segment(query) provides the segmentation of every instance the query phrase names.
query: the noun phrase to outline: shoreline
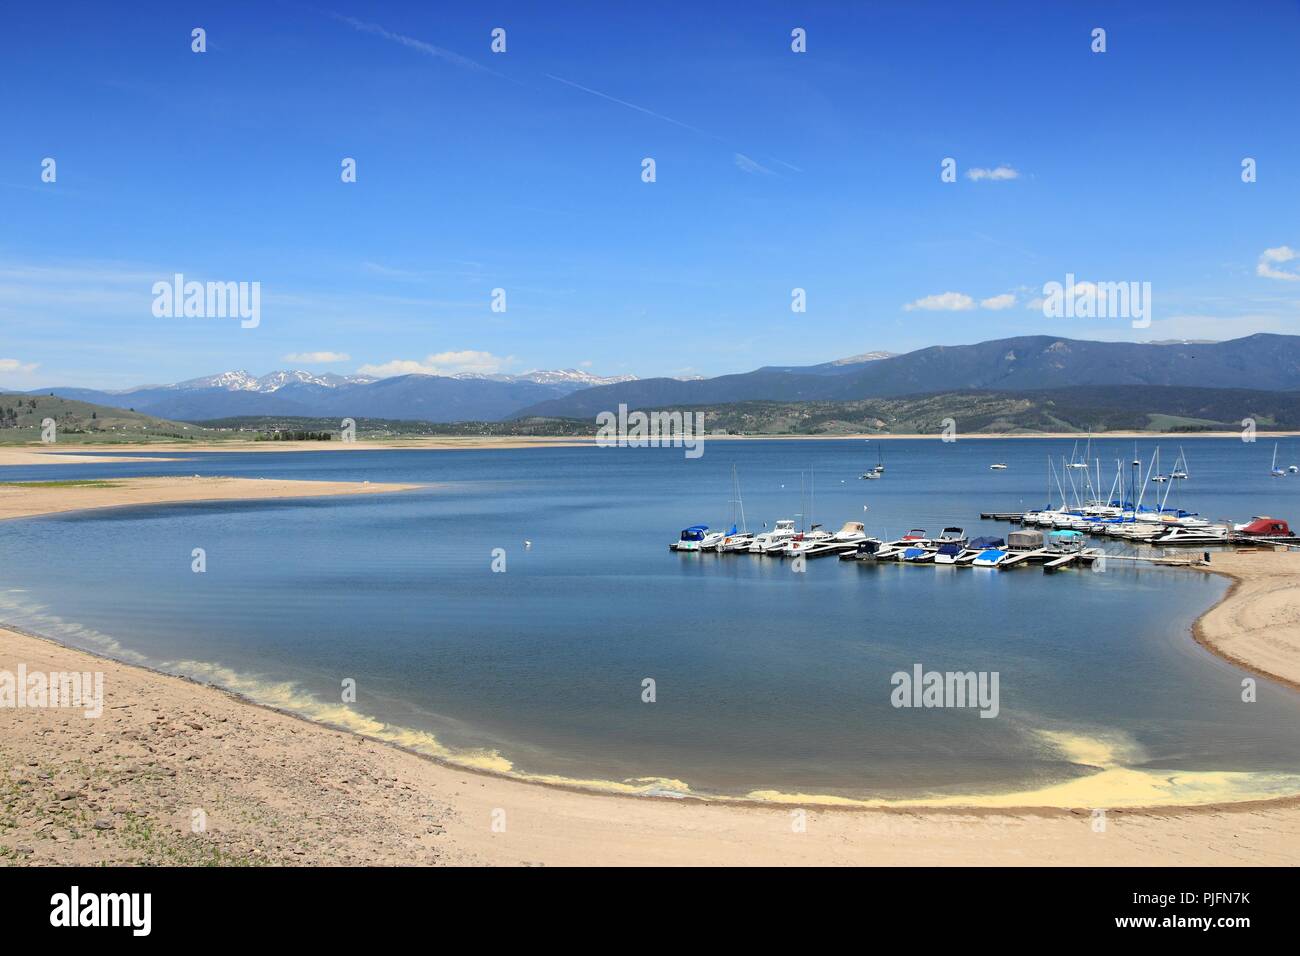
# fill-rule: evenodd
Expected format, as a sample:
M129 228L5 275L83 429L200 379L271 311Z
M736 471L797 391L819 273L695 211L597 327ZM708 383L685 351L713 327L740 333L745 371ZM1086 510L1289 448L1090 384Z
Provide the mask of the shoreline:
M450 435L403 438L359 439L355 442L327 441L260 442L233 438L226 441L190 442L165 441L47 445L37 444L0 444L0 465L87 464L178 461L185 459L150 457L149 452L174 454L361 451L388 450L474 450L577 447L594 446L596 436L460 436ZM940 433L848 433L840 434L787 434L703 435L703 442L788 441L850 441L943 440ZM1241 432L1155 432L1117 431L1092 433L1093 440L1184 441L1203 439L1241 438ZM1056 432L1048 433L984 433L958 434L957 442L989 440L1065 440L1086 438L1083 432ZM1300 437L1300 431L1258 432L1264 440Z
M610 862L641 862L644 854L653 859L654 853L644 843L644 833L657 834L653 839L681 843L684 833L700 832L691 828L689 819L702 812L711 818L721 816L716 824L750 830L756 817L769 821L762 829L766 835L750 834L754 839L769 839L770 820L777 820L778 832L791 813L804 813L826 819L857 821L852 827L859 830L864 819L888 834L904 818L920 840L933 838L926 830L949 828L960 820L960 841L997 843L998 831L1005 829L1004 821L1055 821L1049 829L1064 821L1090 835L1087 803L1078 807L1027 805L983 805L973 802L933 805L905 802L880 806L838 805L834 801L822 802L809 795L789 795L788 799L757 800L689 794L681 797L601 790L575 782L529 778L521 775L466 765L344 727L317 720L251 698L221 686L80 650L40 635L27 634L10 628L0 628L0 669L8 666L16 651L26 660L40 658L66 663L69 658L86 660L114 673L116 682L122 680L149 688L142 698L202 707L224 702L233 712L221 722L258 723L253 714L274 715L277 720L292 722L278 725L283 737L296 738L312 752L334 740L352 741L352 746L366 748L367 759L382 753L390 756L371 761L388 765L396 761L405 773L427 778L430 789L451 787L450 777L462 778L459 785L469 787L472 780L501 805L524 806L528 815L543 818L558 812L568 823L558 829L569 830L571 810L588 830L599 831L601 836L586 842L567 839L549 849L559 862L575 862L573 851L600 854L611 839L611 829L622 834L622 844L615 838L614 843L632 856L620 860L615 853ZM1250 657L1259 640L1276 643L1272 625L1263 624L1264 636L1257 632L1261 629L1231 630L1239 605L1253 597L1252 582L1265 582L1258 585L1282 603L1267 608L1269 614L1294 612L1293 602L1285 600L1288 593L1297 595L1294 605L1300 603L1300 554L1266 552L1218 553L1210 567L1199 569L1227 576L1234 582L1221 599L1198 618L1192 629L1195 640L1217 657L1293 688L1300 688L1294 677L1300 676L1300 639L1295 640L1296 654L1288 659L1297 669L1295 674L1275 666L1281 673L1270 672L1259 659ZM1179 820L1184 827L1189 820L1216 821L1215 826L1261 815L1270 818L1262 827L1278 821L1271 818L1281 814L1283 833L1300 844L1300 793L1276 797L1184 805L1134 806L1109 810L1113 819L1142 820L1155 827L1157 821ZM259 490L272 491L270 479L109 479L114 484L157 482L179 483L237 481L246 485L242 494L232 497L175 498L149 502L135 500L100 503L95 507L113 507L132 504L178 503L189 500L232 500L260 497ZM60 737L85 729L77 724L98 724L72 712L50 711L0 711L0 720L9 714L35 715L48 723ZM493 832L488 830L487 845L482 844L483 835L472 830L463 835L467 857L454 852L450 858L429 859L425 862L482 862L484 852L492 859ZM711 851L705 846L689 843L677 857L656 862L703 862ZM316 487L302 490L301 494L349 493L334 488L352 483L290 482L286 484ZM400 862L373 856L375 849L359 845L353 849L367 862ZM738 860L728 856L715 862L751 862L749 854L762 852L745 843L746 855ZM19 744L40 750L41 736L51 731L45 728L34 741L20 735ZM832 857L824 856L825 847L803 863L838 862ZM376 492L416 486L366 485L359 488ZM72 506L44 511L22 511L22 516L84 509ZM9 752L15 741L0 739L0 751L14 763ZM6 853L5 829L0 826L0 861ZM1273 831L1267 842L1258 848L1264 854L1279 837ZM793 862L783 850L775 854L771 862ZM1018 845L1010 843L996 851L1016 855ZM637 820L645 829L627 833L630 820ZM462 808L454 802L446 810L451 819ZM1043 847L1044 851L1056 850L1056 836ZM213 782L200 775L196 786L209 786ZM296 783L288 778L283 783L292 793ZM11 511L7 514L0 507L0 517L18 517ZM339 862L343 860L320 857L317 862ZM1226 640L1232 644L1231 653L1220 646ZM53 826L47 817L41 821L45 830ZM296 851L284 862L298 862ZM83 489L59 489L63 495ZM508 857L501 862L526 862ZM910 856L900 862L918 862ZM1115 863L1111 857L1097 861ZM137 728L133 739L142 739ZM44 646L44 652L35 650L39 644ZM241 862L256 861L256 855ZM126 704L127 709L144 705ZM1082 853L1087 841L1077 849ZM996 825L988 823L993 820L1003 822ZM300 794L298 800L311 798ZM270 799L264 791L261 799ZM613 802L610 797L624 798ZM118 761L116 753L109 758Z

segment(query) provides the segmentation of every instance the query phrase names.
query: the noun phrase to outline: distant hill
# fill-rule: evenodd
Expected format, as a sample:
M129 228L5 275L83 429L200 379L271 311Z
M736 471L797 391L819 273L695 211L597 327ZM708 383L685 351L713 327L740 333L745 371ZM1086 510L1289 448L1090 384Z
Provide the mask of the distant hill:
M397 437L466 436L518 437L541 436L594 436L596 426L593 421L582 419L513 419L497 421L436 422L359 417L354 419L357 439ZM242 440L272 440L301 431L329 433L335 439L339 438L340 421L337 417L248 416L213 420L197 423L221 437Z
M703 412L706 432L757 435L816 434L939 434L947 417L955 421L959 435L1060 432L1155 431L1173 432L1240 431L1242 418L1253 418L1259 432L1300 430L1300 392L1146 386L1077 386L1073 388L1016 392L988 391L951 392L839 402L745 402L714 405L678 406L663 410ZM524 418L502 421L420 422L357 418L357 433L366 437L433 435L494 436L593 436L596 430L595 418ZM288 431L337 431L338 419L261 416L208 421L200 423L229 437L265 437Z
M1300 430L1300 391L1271 391L1150 386L1078 386L1053 390L951 392L838 402L747 402L681 408L704 413L706 431L722 430L732 434L847 434L851 433L936 434L943 432L945 418L954 419L959 434L1134 431L1241 431L1243 418L1252 418L1260 432Z
M1219 343L1142 344L1119 342L1088 342L1048 336L1026 336L963 346L940 346L829 370L829 366L773 368L688 382L659 378L590 388L519 410L521 416L591 417L624 403L633 408L723 404L746 401L840 401L974 389L1016 391L1081 386L1143 385L1280 390L1300 388L1300 336L1261 334Z
M57 441L136 441L153 438L162 439L186 438L209 439L215 434L198 425L166 420L143 414L56 396L9 393L0 393L0 442L35 442L41 439L42 423L47 417L55 420Z

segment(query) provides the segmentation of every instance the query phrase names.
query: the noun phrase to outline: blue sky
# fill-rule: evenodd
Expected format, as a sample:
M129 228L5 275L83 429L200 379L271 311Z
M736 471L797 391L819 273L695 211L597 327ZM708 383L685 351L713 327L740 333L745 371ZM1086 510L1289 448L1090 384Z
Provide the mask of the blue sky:
M108 3L9 5L0 37L0 120L0 388L166 382L230 368L460 372L581 366L599 374L695 375L1033 333L1102 339L1229 338L1258 331L1300 332L1300 141L1295 98L1300 85L1300 10L1296 4L1121 3L669 3L321 3L135 3L129 16ZM1044 281L1151 281L1154 324L1140 331L1121 319L1048 319L1034 306ZM261 282L261 324L245 330L233 319L155 318L151 285L178 272L192 280ZM342 158L357 159L357 183L340 182ZM807 30L807 53L790 51L792 28ZM1241 182L1242 158L1257 160L1258 182ZM192 28L207 30L207 53L191 52ZM943 158L956 159L958 181L940 182ZM491 30L505 28L507 52L491 53ZM790 311L794 287L807 290L807 312ZM1091 52L1093 27L1106 29L1106 53ZM43 158L56 159L57 181L41 182ZM506 312L490 310L492 289L506 289ZM643 158L655 159L657 182L642 182ZM1007 178L971 179L971 171L1001 169Z

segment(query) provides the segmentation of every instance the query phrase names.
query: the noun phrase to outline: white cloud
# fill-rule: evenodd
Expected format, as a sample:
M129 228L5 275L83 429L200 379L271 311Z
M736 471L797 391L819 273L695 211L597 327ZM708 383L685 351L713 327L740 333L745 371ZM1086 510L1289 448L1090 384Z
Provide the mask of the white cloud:
M961 293L951 292L927 296L903 306L906 311L922 310L929 311L963 311L975 309L975 301L971 296Z
M308 363L329 363L349 361L350 357L348 353L325 351L290 353L284 356L284 361Z
M736 167L747 173L759 173L767 175L773 174L773 171L747 156L738 152L734 154L734 160Z
M966 174L967 178L973 181L1005 181L1017 179L1021 176L1018 170L1006 165L1001 165L994 168L986 168L974 167L967 170Z
M1300 281L1300 268L1280 269L1274 266L1300 259L1300 253L1287 246L1281 246L1264 250L1259 259L1256 270L1258 276L1288 281Z
M1011 293L1006 293L983 299L980 302L980 306L985 309L990 310L1002 310L1012 307L1016 301L1015 295Z
M19 360L10 358L0 358L0 374L27 374L32 372L38 367L39 363L24 363Z
M500 357L484 351L466 350L430 354L422 360L411 360L395 359L379 365L364 364L357 370L361 374L383 378L411 374L440 375L471 374L493 374L515 363L514 357Z

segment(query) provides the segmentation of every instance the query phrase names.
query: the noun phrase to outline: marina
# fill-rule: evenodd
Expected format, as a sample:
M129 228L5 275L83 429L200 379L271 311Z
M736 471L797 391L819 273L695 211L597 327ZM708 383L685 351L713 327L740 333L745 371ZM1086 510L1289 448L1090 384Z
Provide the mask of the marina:
M1208 520L1170 500L1190 479L1188 458L1182 446L1168 473L1161 469L1161 448L1157 445L1146 465L1135 447L1132 460L1115 459L1115 473L1104 495L1100 457L1089 459L1093 443L1090 435L1081 455L1077 441L1068 458L1047 458L1047 504L1041 509L978 512L980 521L1008 522L1021 528L1003 537L984 536L969 539L962 527L946 526L936 537L917 527L898 538L869 535L863 522L847 522L833 535L817 523L805 530L793 519L777 519L773 528L752 536L733 525L726 534L710 532L706 526L689 526L670 549L792 558L836 557L866 565L888 562L916 565L1009 569L1040 565L1046 574L1079 566L1102 572L1108 560L1171 566L1203 566L1211 562L1214 549L1275 547L1284 548L1300 545L1300 538L1286 520L1260 514L1242 522ZM885 470L879 450L876 465L858 477L879 479ZM738 474L732 465L734 502L743 518ZM1274 478L1294 473L1277 467L1276 444L1269 473ZM1007 463L999 461L988 467L990 471L1007 471ZM721 547L721 541L743 540L741 547Z

